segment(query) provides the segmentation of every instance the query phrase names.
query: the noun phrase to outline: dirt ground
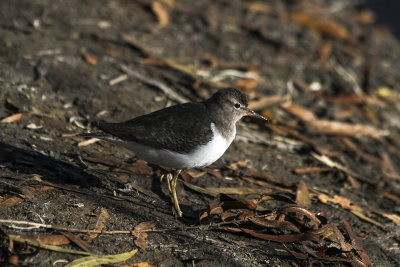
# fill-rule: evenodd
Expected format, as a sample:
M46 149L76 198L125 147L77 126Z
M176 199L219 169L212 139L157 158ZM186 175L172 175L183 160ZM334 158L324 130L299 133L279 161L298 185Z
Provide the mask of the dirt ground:
M0 198L1 263L7 265L30 266L62 266L84 256L69 252L57 252L53 246L98 255L115 255L138 249L136 255L109 264L132 266L400 266L400 216L400 46L398 41L360 1L209 1L162 0L154 1L2 0L0 4ZM132 151L95 139L92 144L74 134L90 131L92 120L122 121L181 102L204 100L217 90L227 86L235 86L250 96L250 106L270 119L269 124L246 118L239 123L237 138L222 158L208 168L187 171L178 183L178 192L184 215L180 220L174 214L166 184L159 182L160 169L137 160Z

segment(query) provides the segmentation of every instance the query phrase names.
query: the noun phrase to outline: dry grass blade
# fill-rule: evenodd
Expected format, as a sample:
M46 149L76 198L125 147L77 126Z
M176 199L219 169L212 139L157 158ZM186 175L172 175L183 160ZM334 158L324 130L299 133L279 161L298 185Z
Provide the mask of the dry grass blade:
M40 242L34 241L29 240L21 238L19 236L11 234L8 234L9 238L16 242L24 243L40 248L48 250L53 251L64 253L74 254L81 255L94 255L92 254L87 252L74 250L62 248L62 247L51 245L41 244Z
M86 267L97 266L107 264L113 264L122 262L127 260L134 256L138 250L136 249L129 252L119 254L115 255L99 256L90 256L77 259L73 261L66 265L64 266L67 267Z

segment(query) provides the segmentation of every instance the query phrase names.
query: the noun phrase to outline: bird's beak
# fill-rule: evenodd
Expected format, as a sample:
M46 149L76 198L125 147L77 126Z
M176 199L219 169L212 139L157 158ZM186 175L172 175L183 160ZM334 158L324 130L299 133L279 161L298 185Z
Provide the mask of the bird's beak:
M257 118L264 120L268 122L269 120L263 116L250 109L246 107L241 107L241 109L245 112L247 116L249 116Z

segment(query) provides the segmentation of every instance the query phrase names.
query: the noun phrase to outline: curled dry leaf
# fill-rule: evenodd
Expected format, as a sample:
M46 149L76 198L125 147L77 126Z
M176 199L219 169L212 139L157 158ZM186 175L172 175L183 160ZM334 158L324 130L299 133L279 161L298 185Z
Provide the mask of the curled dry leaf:
M255 224L266 228L276 228L280 230L284 230L293 232L298 233L300 233L301 232L298 227L291 223L292 222L285 221L271 220L264 218L252 217L254 218L249 218L250 221Z
M151 5L152 11L154 12L157 17L159 24L162 27L164 27L168 25L170 21L170 14L169 9L167 5L161 1L153 1Z
M284 212L291 213L295 213L308 218L312 223L314 227L315 228L319 228L317 227L321 226L321 221L317 218L315 214L304 208L299 206L293 205L282 209L281 211Z

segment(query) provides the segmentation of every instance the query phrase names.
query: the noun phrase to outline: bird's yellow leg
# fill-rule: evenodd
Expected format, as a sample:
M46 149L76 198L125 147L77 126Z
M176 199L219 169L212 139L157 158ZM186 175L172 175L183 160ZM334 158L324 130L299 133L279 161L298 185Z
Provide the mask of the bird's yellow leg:
M172 179L172 175L173 174L169 173L165 176L167 176L166 178L169 192L172 193L172 191L171 182L173 178Z
M179 174L180 174L181 170L176 170L174 176L171 181L171 191L170 191L172 194L174 206L176 212L179 217L182 217L182 213L180 209L177 197L176 190L176 185Z

